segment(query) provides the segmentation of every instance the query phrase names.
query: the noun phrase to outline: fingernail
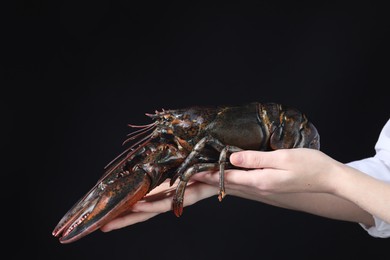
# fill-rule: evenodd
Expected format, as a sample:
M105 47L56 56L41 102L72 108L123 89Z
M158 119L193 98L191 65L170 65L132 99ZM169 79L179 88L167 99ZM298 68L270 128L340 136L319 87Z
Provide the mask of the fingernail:
M231 156L231 163L237 166L241 164L242 164L243 160L243 156L239 153L233 153Z

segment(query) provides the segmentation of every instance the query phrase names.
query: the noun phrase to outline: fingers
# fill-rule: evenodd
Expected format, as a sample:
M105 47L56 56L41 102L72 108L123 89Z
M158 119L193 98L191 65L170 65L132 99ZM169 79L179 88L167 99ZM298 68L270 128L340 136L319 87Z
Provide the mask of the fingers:
M108 232L113 230L118 229L141 222L145 221L162 213L172 210L172 195L167 197L167 193L160 193L161 197L157 194L153 194L144 200L137 203L131 208L131 213L117 218L111 221L100 229L104 232ZM195 183L190 183L187 187L184 199L184 206L188 206L193 204L201 200L217 194L218 188L204 183L193 182Z
M117 218L111 221L99 229L104 232L108 232L113 230L122 228L126 226L145 221L159 214L160 213L146 213L142 212L144 213L133 213L120 217Z
M188 206L193 204L201 200L209 197L213 195L217 194L217 187L206 184L204 183L194 182L188 184L185 192L184 201L184 206ZM144 201L141 201L135 204L132 208L132 212L140 212L161 213L166 212L172 210L172 193L171 196L168 196L162 199L161 197L153 197L153 200L150 200L147 196Z
M261 174L260 170L247 171L237 170L226 170L224 178L226 188L230 188L234 185L249 186L253 186L253 184L256 180L258 174ZM214 186L218 186L220 181L219 176L219 172L201 172L193 175L192 179L197 181L206 183Z
M284 161L285 161L287 157L283 155L285 153L281 150L275 151L253 151L247 150L245 151L236 152L230 155L230 162L234 165L243 168L254 169L252 170L226 170L224 179L226 188L232 188L237 185L242 186L253 186L264 178L270 173L268 169L276 167L282 165L286 165ZM210 172L208 171L195 174L191 179L217 186L218 186L220 180L218 172Z
M286 155L284 150L268 151L267 152L261 151L252 151L248 150L246 151L242 151L233 153L230 157L230 160L233 165L240 167L252 169L265 168L269 168L280 167L280 165L284 165L286 162Z
M140 201L133 206L132 209L133 212L137 212L156 213L163 213L168 211L171 210L172 206L172 197L166 197L166 198L159 200L151 201L147 200L143 201Z

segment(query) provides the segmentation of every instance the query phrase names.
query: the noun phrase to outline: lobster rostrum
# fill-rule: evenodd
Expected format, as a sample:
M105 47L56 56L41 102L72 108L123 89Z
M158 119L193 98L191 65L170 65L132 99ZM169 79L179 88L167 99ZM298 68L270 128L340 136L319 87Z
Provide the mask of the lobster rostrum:
M264 151L303 147L315 149L320 149L319 134L313 124L309 122L306 116L295 108L274 103L251 103L240 106L222 107L193 107L182 109L157 111L153 114L146 114L154 121L149 125L128 125L138 129L130 133L124 143L133 142L133 144L106 166L103 176L97 181L96 185L69 210L58 223L52 234L60 239L61 244L73 242L85 236L98 229L111 220L128 211L130 207L168 178L172 186L178 178L178 183L173 198L172 206L174 214L179 217L183 212L183 201L186 186L191 177L198 172L209 170L220 170L220 189L218 198L221 201L225 195L224 180L224 170L234 168L229 162L228 158L230 153L242 150L260 150Z

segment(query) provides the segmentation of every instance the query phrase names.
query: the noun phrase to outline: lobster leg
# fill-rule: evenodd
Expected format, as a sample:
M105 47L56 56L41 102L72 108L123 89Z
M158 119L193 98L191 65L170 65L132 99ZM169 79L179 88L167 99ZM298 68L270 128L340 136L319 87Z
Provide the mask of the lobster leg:
M207 137L204 137L196 144L191 152L186 158L183 163L179 166L175 174L171 179L170 182L171 187L173 184L179 176L181 176L188 167L196 161L196 156L199 155L204 148L207 143L208 139Z
M224 180L224 174L225 166L228 162L226 160L227 153L229 152L229 153L241 151L243 149L233 146L227 146L223 148L220 154L219 163L219 167L220 173L219 178L220 176L219 185L219 194L218 198L220 202L226 195L225 191Z
M220 164L216 163L197 163L190 167L181 175L180 174L180 179L173 197L173 208L174 214L178 217L182 216L183 208L184 195L187 184L190 179L195 173L208 170L217 170Z
M176 216L181 216L183 209L183 201L185 188L191 176L196 173L207 170L217 170L219 167L220 173L220 180L219 185L220 189L218 198L220 202L225 195L224 178L224 172L227 162L226 161L227 153L237 152L242 150L241 148L234 146L226 146L222 144L219 140L210 136L206 136L199 141L195 146L193 150L178 169L175 175L171 180L171 186L179 176L180 177L180 181L177 187L176 192L173 199L173 206L174 212ZM215 149L220 152L219 161L218 163L203 163L193 164L196 159L196 157L200 154L207 144L211 145ZM192 163L193 165L190 167Z
M195 163L197 156L199 156L205 148L206 145L210 145L216 150L219 152L223 152L222 151L226 146L221 142L217 139L211 136L205 136L196 144L191 152L186 158L182 164L178 167L176 172L174 176L172 177L170 181L170 185L172 186L173 184L179 176L183 174L186 169L191 165ZM234 146L229 146L232 147Z

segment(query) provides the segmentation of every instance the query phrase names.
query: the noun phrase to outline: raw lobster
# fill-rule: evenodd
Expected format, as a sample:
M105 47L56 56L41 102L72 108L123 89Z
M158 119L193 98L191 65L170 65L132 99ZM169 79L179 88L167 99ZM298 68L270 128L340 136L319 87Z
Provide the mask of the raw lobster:
M171 186L179 178L178 184L173 199L173 211L178 218L183 213L183 201L186 186L191 177L198 172L208 170L220 170L220 190L218 198L220 202L225 195L224 182L223 178L225 169L233 168L228 159L230 153L246 149L267 151L276 149L305 147L315 149L320 149L319 134L313 124L309 122L306 116L295 108L274 103L251 103L240 106L206 107L193 107L182 109L157 111L153 114L146 114L154 121L149 125L128 125L139 129L130 133L124 143L132 142L134 143L110 163L105 169L103 176L97 181L96 185L67 212L54 229L53 235L60 238L60 243L71 243L98 229L108 222L126 211L149 192L169 177Z

